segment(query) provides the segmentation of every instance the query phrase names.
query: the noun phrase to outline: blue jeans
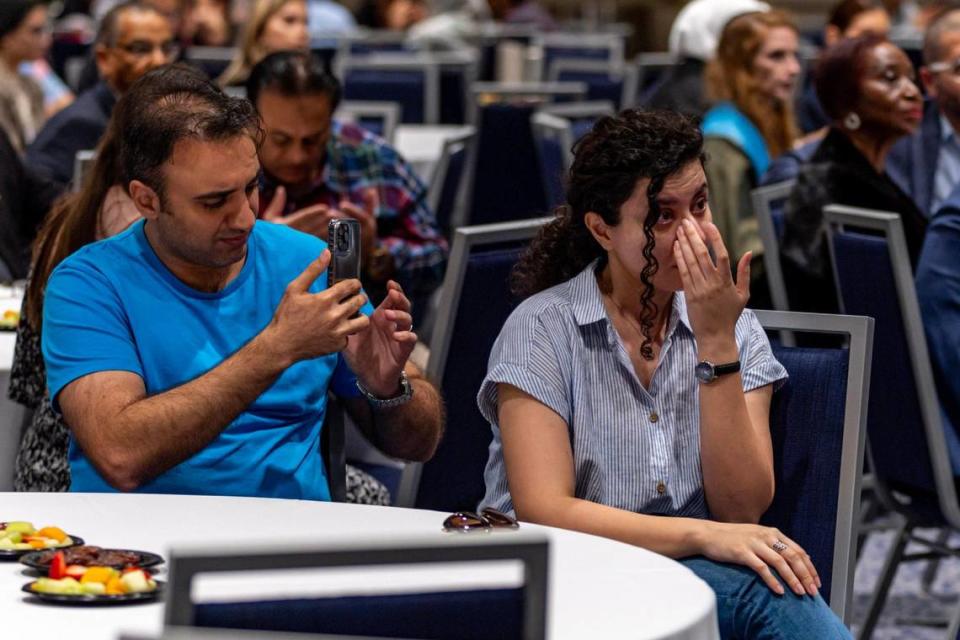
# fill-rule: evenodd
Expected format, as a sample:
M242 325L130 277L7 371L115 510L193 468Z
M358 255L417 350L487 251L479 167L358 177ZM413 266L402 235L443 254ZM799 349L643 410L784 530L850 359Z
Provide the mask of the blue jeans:
M694 557L680 561L709 585L716 595L720 634L724 640L830 640L837 639L852 640L852 636L820 596L797 596L787 586L785 595L781 596L774 593L753 570L744 566L715 562L702 557Z

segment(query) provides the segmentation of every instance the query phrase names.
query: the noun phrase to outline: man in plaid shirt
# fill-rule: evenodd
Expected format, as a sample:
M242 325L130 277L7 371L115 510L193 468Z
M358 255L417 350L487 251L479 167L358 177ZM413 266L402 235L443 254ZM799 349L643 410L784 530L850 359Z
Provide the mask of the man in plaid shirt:
M378 137L354 125L332 120L341 92L339 82L310 53L282 52L268 56L255 67L247 84L247 95L259 111L266 134L259 153L264 175L260 192L261 217L326 239L329 220L348 216L359 220L361 228L364 287L375 302L383 295L387 279L396 279L414 303L416 317L423 312L428 296L441 282L447 258L447 244L426 201L426 187L395 149Z

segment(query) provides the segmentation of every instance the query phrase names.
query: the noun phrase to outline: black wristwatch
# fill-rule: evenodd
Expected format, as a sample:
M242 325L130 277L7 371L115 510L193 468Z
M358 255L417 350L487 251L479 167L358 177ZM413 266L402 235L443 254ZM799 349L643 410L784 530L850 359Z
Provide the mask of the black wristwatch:
M413 397L413 388L405 372L401 371L399 381L401 389L400 394L391 398L381 398L374 395L369 391L357 380L356 385L358 389L366 398L371 407L376 410L381 410L395 407L406 403Z
M702 383L707 384L713 381L720 376L739 372L741 368L741 364L738 359L737 361L730 363L715 365L707 361L703 361L697 364L695 370L695 377Z

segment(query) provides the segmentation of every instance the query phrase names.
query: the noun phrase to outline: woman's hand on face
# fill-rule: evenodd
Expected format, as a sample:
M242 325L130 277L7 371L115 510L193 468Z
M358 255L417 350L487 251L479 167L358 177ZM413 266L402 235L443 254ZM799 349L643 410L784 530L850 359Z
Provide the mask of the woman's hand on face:
M784 595L784 588L773 573L774 569L785 584L798 595L817 595L821 582L809 556L804 549L777 529L758 525L721 523L709 521L701 547L702 554L711 560L744 565L754 570L772 591L780 595ZM777 552L773 547L779 541L787 548Z
M680 274L692 329L700 347L703 341L733 338L735 325L749 298L750 263L751 253L745 253L738 265L736 283L732 278L729 255L716 226L708 222L702 225L705 242L697 225L689 219L684 219L679 226L673 248L675 260ZM712 260L706 242L712 247L717 259L716 265Z

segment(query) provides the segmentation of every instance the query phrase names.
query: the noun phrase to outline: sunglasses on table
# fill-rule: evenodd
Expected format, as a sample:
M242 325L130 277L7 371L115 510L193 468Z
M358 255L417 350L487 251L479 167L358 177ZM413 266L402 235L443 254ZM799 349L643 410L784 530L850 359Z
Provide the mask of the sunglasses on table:
M476 531L489 532L496 529L516 529L520 527L516 519L495 509L486 508L479 512L462 511L451 514L443 521L443 531L465 533Z

